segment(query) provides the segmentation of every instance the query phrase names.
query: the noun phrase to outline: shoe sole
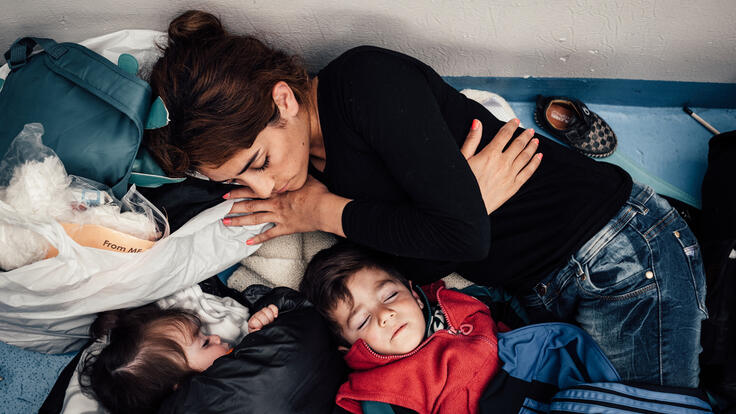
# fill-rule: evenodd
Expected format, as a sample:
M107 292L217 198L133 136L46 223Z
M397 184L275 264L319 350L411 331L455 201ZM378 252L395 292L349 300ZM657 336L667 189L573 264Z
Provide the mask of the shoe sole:
M560 139L569 145L567 146L572 149L585 156L592 158L604 158L609 156L613 154L617 147L617 141L614 146L609 152L601 154L589 153L582 150L572 145L565 140ZM533 116L536 124L544 129L544 124L541 123L538 118L537 112L535 109Z

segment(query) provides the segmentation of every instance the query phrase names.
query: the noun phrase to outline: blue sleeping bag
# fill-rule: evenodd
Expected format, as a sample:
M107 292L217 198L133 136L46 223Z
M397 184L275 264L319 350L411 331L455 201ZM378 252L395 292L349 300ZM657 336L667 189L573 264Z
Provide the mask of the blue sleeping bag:
M523 327L498 335L499 357L503 363L502 369L490 382L480 401L480 412L488 413L548 412L548 403L558 390L583 383L598 382L619 382L620 376L592 338L578 327L563 323L545 323Z

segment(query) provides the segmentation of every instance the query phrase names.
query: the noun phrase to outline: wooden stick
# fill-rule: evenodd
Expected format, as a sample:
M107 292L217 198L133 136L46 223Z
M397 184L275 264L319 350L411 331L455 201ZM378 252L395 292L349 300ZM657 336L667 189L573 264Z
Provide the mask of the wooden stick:
M698 115L692 111L689 107L685 106L684 105L683 109L685 112L693 118L707 129L714 134L720 134L720 132L710 124Z

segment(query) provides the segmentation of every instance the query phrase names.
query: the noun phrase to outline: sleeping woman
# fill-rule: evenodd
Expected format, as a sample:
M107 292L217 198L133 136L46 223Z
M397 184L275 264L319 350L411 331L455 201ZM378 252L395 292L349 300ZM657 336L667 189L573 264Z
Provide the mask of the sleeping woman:
M214 15L191 10L171 21L163 56L152 69L151 86L168 107L171 123L146 135L145 143L169 175L199 172L214 181L242 184L225 197L250 199L237 202L230 213L252 213L223 219L225 225L234 226L273 222L276 226L247 242L256 244L280 235L317 230L326 231L395 256L400 270L420 284L456 271L477 284L503 287L518 296L537 320L557 320L576 323L594 337L626 381L694 387L698 384L701 321L706 317L704 273L697 243L686 223L668 203L615 165L593 161L530 130L519 129L518 119L504 123L448 85L431 67L399 52L366 46L348 50L310 77L298 58L272 48L253 37L229 33Z

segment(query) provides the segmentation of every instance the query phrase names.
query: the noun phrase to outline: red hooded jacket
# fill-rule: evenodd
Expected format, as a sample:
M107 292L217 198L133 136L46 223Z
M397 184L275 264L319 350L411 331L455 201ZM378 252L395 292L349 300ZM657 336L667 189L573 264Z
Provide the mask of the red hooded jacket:
M356 341L344 358L353 371L337 393L337 404L353 413L362 413L360 401L376 401L401 406L421 413L477 413L479 400L490 379L494 376L500 367L497 345L497 327L487 306L473 297L456 291L440 288L437 294L437 300L446 318L448 329L439 330L426 339L413 351L403 355L381 355L372 350L363 340Z

